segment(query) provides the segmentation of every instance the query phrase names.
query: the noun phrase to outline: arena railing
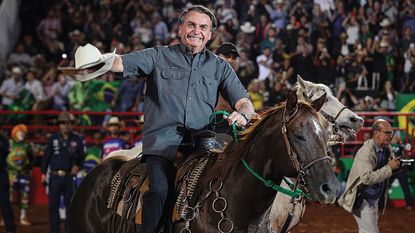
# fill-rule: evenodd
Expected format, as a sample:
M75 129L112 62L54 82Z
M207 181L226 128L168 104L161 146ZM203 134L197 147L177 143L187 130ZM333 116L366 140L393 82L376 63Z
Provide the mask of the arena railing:
M356 140L352 141L347 141L341 144L341 157L353 157L353 154L348 154L347 148L354 147L358 146L363 144L364 140L364 134L372 132L371 126L375 119L382 118L390 121L392 126L392 130L401 132L402 143L411 144L411 150L405 152L406 157L414 157L415 131L415 121L413 124L410 119L415 117L415 113L413 112L408 113L400 112L385 112L375 111L373 112L356 112L357 114L365 119L365 125L361 128L359 132Z
M365 124L359 132L356 140L352 141L347 141L341 144L341 157L353 157L354 155L350 153L350 148L362 145L364 141L364 134L367 132L371 133L371 124L375 118L382 117L386 118L392 122L393 128L395 131L399 130L402 134L402 140L404 144L409 143L412 147L410 151L406 152L406 156L414 156L415 132L415 123L411 123L411 118L415 117L415 113L391 112L357 112L357 114L365 118ZM18 122L27 124L30 131L35 132L53 132L58 130L58 126L54 123L61 111L50 110L46 111L18 111L0 110L0 118L1 119L8 115L17 115L21 114L31 116L44 116L48 118L45 122L48 124L39 125L28 122ZM118 116L126 122L131 121L123 131L138 130L142 129L134 121L140 119L144 114L141 112L104 112L82 111L69 111L76 116L86 115L91 116ZM74 125L74 130L80 132L88 132L103 130L103 124L98 125L92 125L88 126L84 125ZM0 126L0 130L5 130L9 132L14 125L5 124L0 119ZM40 143L45 143L44 139L38 140L40 139L33 138L33 142ZM90 138L86 138L87 143L92 142Z

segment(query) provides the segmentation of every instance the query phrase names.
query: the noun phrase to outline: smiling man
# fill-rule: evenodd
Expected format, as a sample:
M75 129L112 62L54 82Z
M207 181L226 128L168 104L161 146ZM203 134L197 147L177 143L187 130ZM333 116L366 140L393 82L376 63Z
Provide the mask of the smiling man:
M217 25L216 18L210 10L200 5L188 5L183 11L179 19L179 25L178 34L180 38L180 44L169 46L161 46L133 52L122 56L117 55L112 65L111 72L122 72L122 76L147 76L147 88L145 100L145 120L143 130L143 160L146 164L151 188L144 196L143 213L143 221L140 232L149 233L157 232L164 209L169 205L174 187L175 171L173 163L177 151L192 151L182 145L194 145L199 143L195 139L198 131L205 130L209 128L209 116L213 113L219 94L232 105L233 111L227 119L229 123L235 123L242 126L246 125L254 112L246 91L231 66L225 61L206 49L206 44L211 38L213 32Z

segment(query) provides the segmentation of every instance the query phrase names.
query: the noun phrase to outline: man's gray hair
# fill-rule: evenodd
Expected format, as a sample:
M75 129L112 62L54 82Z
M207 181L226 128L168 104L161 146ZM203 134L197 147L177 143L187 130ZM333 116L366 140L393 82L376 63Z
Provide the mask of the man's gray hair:
M183 24L185 16L186 16L188 12L193 11L195 11L199 13L205 14L209 16L211 21L211 31L213 32L217 27L217 20L215 16L212 11L208 9L208 8L201 5L199 5L187 4L185 8L183 10L180 16L178 21L179 25Z

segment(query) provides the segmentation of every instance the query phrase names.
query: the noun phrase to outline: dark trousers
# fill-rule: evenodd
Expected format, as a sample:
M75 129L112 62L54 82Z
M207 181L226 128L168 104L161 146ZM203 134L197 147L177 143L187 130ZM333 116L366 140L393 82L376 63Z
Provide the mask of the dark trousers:
M70 175L63 176L51 175L49 185L49 215L50 229L51 233L60 233L60 220L59 209L61 194L64 198L64 204L66 208L66 216L68 216L68 209L70 201L74 191L74 186L73 177ZM67 229L67 220L65 220L65 229Z
M9 232L15 232L16 228L15 224L14 223L14 216L12 208L10 203L9 188L9 180L7 172L3 171L0 170L0 209L5 223L6 231Z
M393 178L397 178L403 191L406 204L406 206L413 206L413 199L410 191L408 182L407 171L403 169L401 169L401 170L395 173L393 177Z
M176 171L172 161L160 156L150 155L146 155L142 158L147 165L147 170L149 181L149 190L144 194L143 201L143 212L142 210L143 218L140 233L153 233L157 232L162 224L166 224L164 220L171 218L171 210L174 197L174 182Z

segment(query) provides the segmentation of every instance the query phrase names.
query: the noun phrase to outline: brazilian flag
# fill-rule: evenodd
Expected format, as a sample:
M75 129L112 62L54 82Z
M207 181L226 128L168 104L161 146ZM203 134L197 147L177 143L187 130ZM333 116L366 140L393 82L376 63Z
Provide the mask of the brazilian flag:
M398 94L396 98L396 110L401 112L402 113L411 113L415 112L415 94ZM408 120L408 131L409 135L412 135L412 130L415 129L415 117L409 117ZM406 116L399 116L398 119L399 128L404 129L406 128L407 119Z

